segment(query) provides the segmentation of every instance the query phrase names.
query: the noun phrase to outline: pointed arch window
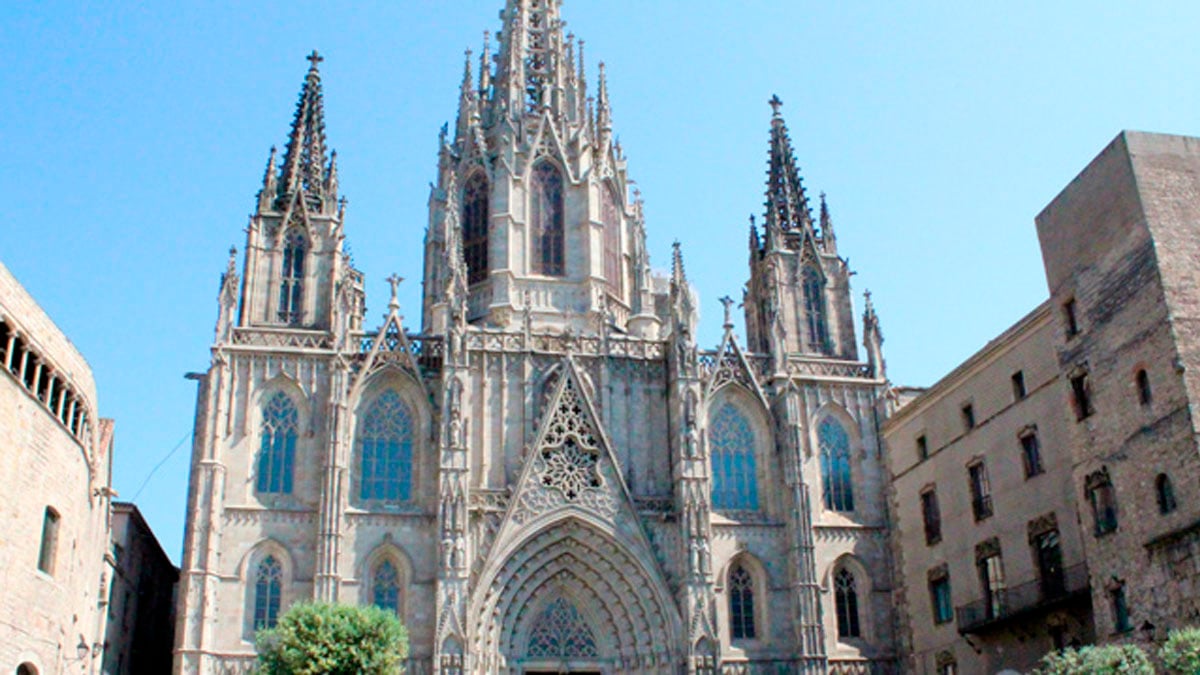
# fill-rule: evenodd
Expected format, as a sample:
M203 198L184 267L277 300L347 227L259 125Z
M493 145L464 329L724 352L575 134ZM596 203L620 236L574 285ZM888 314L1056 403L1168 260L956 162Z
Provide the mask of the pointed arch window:
M278 320L292 325L301 323L303 316L302 302L304 273L307 242L304 234L300 228L293 227L285 231L282 266L280 278Z
M818 442L820 453L821 471L824 496L824 505L827 510L849 512L854 510L854 503L849 435L840 423L832 418L825 418L818 428Z
M360 478L360 497L364 500L378 500L392 502L405 502L411 498L412 478L413 425L411 411L395 390L389 389L378 396L365 413L359 434Z
M532 272L548 276L561 276L565 275L564 246L563 182L560 171L550 162L544 161L534 166L530 194L530 214L532 249Z
M737 640L744 639L754 639L756 635L755 614L754 581L753 577L749 571L742 563L737 563L729 573L730 629L731 639Z
M282 595L282 566L275 557L269 555L260 562L257 568L254 590L254 619L253 626L255 630L275 627L279 617Z
M399 614L400 589L399 574L394 564L389 559L384 559L375 566L372 575L371 587L372 591L372 602L375 606Z
M820 272L813 265L807 265L803 268L802 279L809 343L812 348L822 352L828 351L828 333L824 292L825 282Z
M756 447L755 436L748 419L737 407L728 402L723 402L714 411L709 421L709 439L712 467L712 500L714 508L721 510L756 510L758 506L757 481L755 451Z
M295 404L289 396L282 392L276 392L268 398L263 406L263 419L257 477L257 491L263 493L291 494L293 488L294 457L297 438L298 416Z
M463 191L462 203L463 253L468 272L468 282L473 284L486 279L489 271L488 249L489 223L488 186L486 178L482 172L475 172L467 182Z
M622 256L622 222L616 193L611 189L602 189L601 216L604 227L604 275L611 290L619 295L623 293Z
M836 574L834 579L837 628L839 638L856 638L861 636L857 590L855 577L848 569L843 567Z

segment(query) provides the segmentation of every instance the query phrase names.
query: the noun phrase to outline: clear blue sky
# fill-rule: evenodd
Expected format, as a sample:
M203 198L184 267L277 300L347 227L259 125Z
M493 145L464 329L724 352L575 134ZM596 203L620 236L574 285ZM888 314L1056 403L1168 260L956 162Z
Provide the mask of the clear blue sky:
M770 95L779 94L810 195L828 191L842 254L851 261L857 303L869 287L882 321L890 375L897 384L929 385L1045 298L1047 293L1032 218L1122 127L1200 136L1200 3L1033 2L953 3L566 0L568 28L585 39L588 63L607 62L616 129L645 199L652 262L664 269L673 239L683 242L688 272L701 293L705 342L718 341L720 295L738 296L746 277L746 217L762 212ZM349 199L347 238L367 279L370 320L385 311L387 274L421 278L420 250L440 125L454 118L465 47L478 51L484 30L497 31L502 0L333 3L260 1L223 3L11 2L1 4L0 194L4 205L0 257L79 347L96 371L101 415L116 418L115 486L126 500L192 427L196 387L182 375L208 367L219 279L230 244L240 247L270 146L284 142L311 48L322 51L329 141L339 152L342 191ZM191 443L183 443L136 499L169 554L179 561ZM412 318L419 316L419 283L405 282L401 299Z

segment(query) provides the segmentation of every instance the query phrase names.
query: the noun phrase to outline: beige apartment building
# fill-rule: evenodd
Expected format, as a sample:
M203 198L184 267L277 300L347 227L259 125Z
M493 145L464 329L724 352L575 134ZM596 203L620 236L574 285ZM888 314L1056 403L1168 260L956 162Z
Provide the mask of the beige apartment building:
M899 411L883 426L892 476L899 608L910 656L907 665L913 673L995 673L1007 668L1024 672L1051 648L1092 641L1093 632L1083 545L1077 519L1063 386L1053 346L1058 327L1050 304L1045 302Z

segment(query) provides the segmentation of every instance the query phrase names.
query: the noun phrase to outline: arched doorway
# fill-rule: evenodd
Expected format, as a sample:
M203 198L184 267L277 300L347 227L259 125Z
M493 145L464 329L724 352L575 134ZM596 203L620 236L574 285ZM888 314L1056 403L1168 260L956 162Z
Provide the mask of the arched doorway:
M667 589L649 565L600 525L576 514L542 527L516 545L484 578L473 616L481 618L477 627L478 653L485 672L532 673L592 673L610 675L625 673L675 673L683 658L681 621Z

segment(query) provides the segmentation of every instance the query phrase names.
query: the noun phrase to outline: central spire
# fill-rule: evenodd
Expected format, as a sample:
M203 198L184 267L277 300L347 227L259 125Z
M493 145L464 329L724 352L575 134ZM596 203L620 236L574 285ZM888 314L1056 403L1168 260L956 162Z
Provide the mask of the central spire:
M559 17L559 0L508 0L502 15L503 26L499 37L500 43L496 89L497 95L505 100L509 110L536 113L546 108L556 108L561 105L568 61L562 29L563 23Z

